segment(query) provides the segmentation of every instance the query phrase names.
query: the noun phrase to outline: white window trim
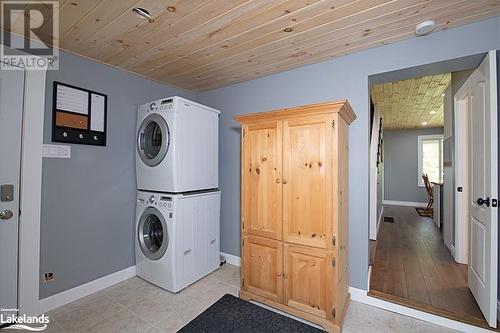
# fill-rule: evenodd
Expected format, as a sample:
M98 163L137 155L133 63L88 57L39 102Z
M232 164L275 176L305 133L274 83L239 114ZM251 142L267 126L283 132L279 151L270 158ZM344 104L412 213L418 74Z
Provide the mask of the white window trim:
M439 134L435 135L424 135L418 136L418 166L417 183L418 187L425 187L422 176L423 171L422 154L423 156L422 149L422 142L425 140L435 140L437 139L444 140L444 134ZM439 162L442 168L442 154L440 154L440 162ZM442 147L441 145L441 149L442 151Z

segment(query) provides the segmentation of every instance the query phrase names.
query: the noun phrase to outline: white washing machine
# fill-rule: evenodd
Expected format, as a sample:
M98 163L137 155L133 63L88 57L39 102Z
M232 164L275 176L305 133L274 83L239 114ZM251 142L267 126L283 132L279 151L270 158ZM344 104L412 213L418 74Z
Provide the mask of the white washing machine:
M220 263L220 190L201 192L194 192L186 194L167 194L154 192L138 191L137 197L135 250L136 258L137 275L152 283L172 292L177 292L218 268Z
M137 189L175 193L218 188L218 145L219 111L179 97L171 97L140 105L138 109L136 158Z

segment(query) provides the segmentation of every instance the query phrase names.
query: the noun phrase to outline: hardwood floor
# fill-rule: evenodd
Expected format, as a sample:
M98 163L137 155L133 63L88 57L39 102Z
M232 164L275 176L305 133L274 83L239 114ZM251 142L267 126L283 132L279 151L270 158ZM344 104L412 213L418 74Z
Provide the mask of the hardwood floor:
M384 217L389 216L394 217L394 223L387 223L382 219L378 236L374 264L372 268L370 286L370 295L382 298L421 310L479 326L488 327L486 322L480 310L467 285L467 266L455 262L442 240L440 231L434 224L432 219L419 216L414 208L398 206L384 206Z

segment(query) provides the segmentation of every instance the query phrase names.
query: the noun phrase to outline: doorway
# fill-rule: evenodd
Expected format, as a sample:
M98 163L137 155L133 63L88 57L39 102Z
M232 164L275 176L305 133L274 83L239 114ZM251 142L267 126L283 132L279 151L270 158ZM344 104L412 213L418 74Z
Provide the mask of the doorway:
M2 315L16 314L18 307L18 254L20 191L21 145L21 136L23 109L24 86L25 74L24 70L11 68L10 70L2 69L0 73L0 156L2 156L2 162L0 170L0 264L2 268L0 272L0 295Z
M378 151L379 158L371 158L370 173L370 233L371 263L369 278L369 295L412 308L482 327L496 327L497 275L498 254L497 201L492 205L493 200L497 198L497 124L495 51L485 55L424 66L401 71L381 74L370 78L370 89L373 106L371 151ZM378 137L374 134L376 122L381 123ZM372 176L374 170L383 175L376 177Z

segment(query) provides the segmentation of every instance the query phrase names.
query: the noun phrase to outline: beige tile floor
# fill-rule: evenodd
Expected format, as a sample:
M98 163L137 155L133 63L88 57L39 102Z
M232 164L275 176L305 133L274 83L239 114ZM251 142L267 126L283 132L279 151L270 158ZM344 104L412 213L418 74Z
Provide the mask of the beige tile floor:
M130 332L164 333L169 332L175 332L197 316L226 293L237 295L239 287L239 268L226 264L218 270L177 294L173 294L135 277L77 301L52 311L47 314L50 320L49 328L43 332L91 332L95 333ZM453 331L421 321L355 302L351 302L345 321L344 332L368 332L372 333L401 332L428 332L444 333Z

